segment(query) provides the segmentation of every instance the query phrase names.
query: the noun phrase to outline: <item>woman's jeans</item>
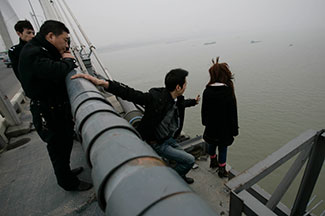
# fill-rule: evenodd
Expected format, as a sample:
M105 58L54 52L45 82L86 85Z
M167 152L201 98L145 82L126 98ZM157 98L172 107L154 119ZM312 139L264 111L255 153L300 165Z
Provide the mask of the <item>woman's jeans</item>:
M218 145L218 162L219 164L223 164L226 163L227 155L227 146L223 145ZM212 156L216 154L216 151L217 145L208 143L208 154Z
M177 164L174 168L180 176L185 176L190 170L193 166L195 162L195 157L192 155L184 151L179 145L174 138L170 138L161 144L156 144L152 146L155 151L156 151L158 155L169 160L173 160L177 162Z

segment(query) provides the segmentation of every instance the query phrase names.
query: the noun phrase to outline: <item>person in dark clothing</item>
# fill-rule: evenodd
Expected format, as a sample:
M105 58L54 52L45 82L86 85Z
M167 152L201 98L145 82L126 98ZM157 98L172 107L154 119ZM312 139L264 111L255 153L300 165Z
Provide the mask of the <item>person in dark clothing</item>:
M235 95L233 81L232 83L233 76L227 63L218 63L220 57L218 57L215 63L212 59L213 65L209 70L210 79L203 93L202 100L202 107L201 111L202 123L205 127L203 138L208 144L208 153L210 156L210 168L217 168L218 174L221 177L228 177L228 173L226 170L227 147L233 143L234 137L238 135L238 123L236 99ZM218 147L219 159L216 154L216 147Z
M75 176L82 171L82 167L72 170L70 167L70 158L73 142L73 130L74 124L72 117L65 81L65 77L70 71L76 67L75 60L69 51L68 45L69 37L69 31L63 23L56 21L48 20L42 25L38 34L28 43L24 47L21 52L18 69L20 74L21 82L23 88L27 96L31 99L30 108L33 118L34 125L39 135L43 141L47 143L47 148L59 186L68 191L81 191L90 189L92 185L86 182L81 181Z
M33 38L35 33L33 27L29 21L27 20L21 20L17 22L14 27L16 32L19 37L19 44L12 46L8 51L8 55L10 59L12 66L12 67L17 78L20 82L20 79L18 71L18 66L20 53L25 44Z
M192 167L195 161L194 156L184 151L179 145L173 137L174 137L180 125L180 120L179 111L182 111L184 118L184 110L186 106L194 105L198 103L199 99L199 95L196 99L184 100L183 94L186 88L186 77L189 73L182 69L175 69L166 74L165 81L165 88L152 88L146 93L136 90L118 82L109 80L106 81L98 79L87 74L77 74L71 77L72 79L81 77L89 80L98 86L102 86L109 92L126 100L145 106L145 112L143 117L137 128L143 139L161 156L169 160L176 161L176 166L174 168L183 179L189 184L195 181L191 178L186 176Z

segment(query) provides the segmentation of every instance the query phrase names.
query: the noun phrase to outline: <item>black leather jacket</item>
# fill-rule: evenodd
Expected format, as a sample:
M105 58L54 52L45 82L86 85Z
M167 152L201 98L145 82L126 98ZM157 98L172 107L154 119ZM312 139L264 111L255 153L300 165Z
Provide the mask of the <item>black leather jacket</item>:
M152 88L146 93L136 90L116 81L109 81L109 87L107 91L112 93L117 96L121 97L122 99L130 101L145 107L145 112L143 117L139 125L138 130L144 140L148 142L154 141L161 142L155 136L154 130L164 117L169 109L172 107L175 102L166 88ZM176 104L178 108L181 125L184 125L182 124L184 117L184 110L186 106L193 106L197 103L194 99L186 100L185 101L183 96L180 96Z

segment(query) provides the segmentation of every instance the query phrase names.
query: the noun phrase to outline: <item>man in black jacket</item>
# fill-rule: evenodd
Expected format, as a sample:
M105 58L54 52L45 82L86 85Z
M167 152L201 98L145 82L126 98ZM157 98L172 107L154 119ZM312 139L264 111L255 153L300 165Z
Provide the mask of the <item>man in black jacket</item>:
M98 79L87 74L77 74L71 77L73 79L79 77L81 77L89 80L98 86L102 86L109 92L126 100L145 106L145 113L139 125L138 130L142 137L160 156L178 162L174 168L185 181L190 184L195 181L191 178L186 176L192 167L195 161L194 156L184 151L177 143L174 138L175 135L180 127L180 112L184 115L184 109L188 106L193 106L197 104L199 100L199 95L196 99L188 100L184 100L183 94L186 88L186 77L189 73L182 69L175 69L166 74L165 81L165 88L153 88L149 90L149 92L144 93L117 82L109 80L107 81Z
M9 49L8 54L9 57L12 65L12 67L17 78L20 82L20 78L18 72L18 66L20 53L25 44L33 38L35 33L33 27L29 21L27 20L21 20L17 22L14 27L16 32L19 37L19 44L13 46Z
M19 64L19 70L22 86L26 94L31 100L30 108L33 116L33 123L39 135L43 141L47 143L47 148L54 170L59 185L64 189L70 191L81 191L90 189L93 185L79 180L76 176L82 171L82 166L72 171L70 167L70 158L73 142L73 130L74 124L72 118L71 111L65 81L65 77L70 71L76 67L74 58L68 50L69 31L63 23L56 21L49 20L42 25L38 34L28 43L24 47L21 52Z

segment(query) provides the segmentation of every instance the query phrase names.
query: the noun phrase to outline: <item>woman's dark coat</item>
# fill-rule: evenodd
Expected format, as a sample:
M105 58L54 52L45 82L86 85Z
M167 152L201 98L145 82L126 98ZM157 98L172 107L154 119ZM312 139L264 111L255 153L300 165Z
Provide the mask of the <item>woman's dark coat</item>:
M201 115L202 119L202 123L205 127L204 138L208 143L212 143L216 142L220 143L219 141L223 142L227 145L231 144L233 140L233 137L238 135L238 121L236 100L232 93L232 89L227 86L207 86L203 93Z

